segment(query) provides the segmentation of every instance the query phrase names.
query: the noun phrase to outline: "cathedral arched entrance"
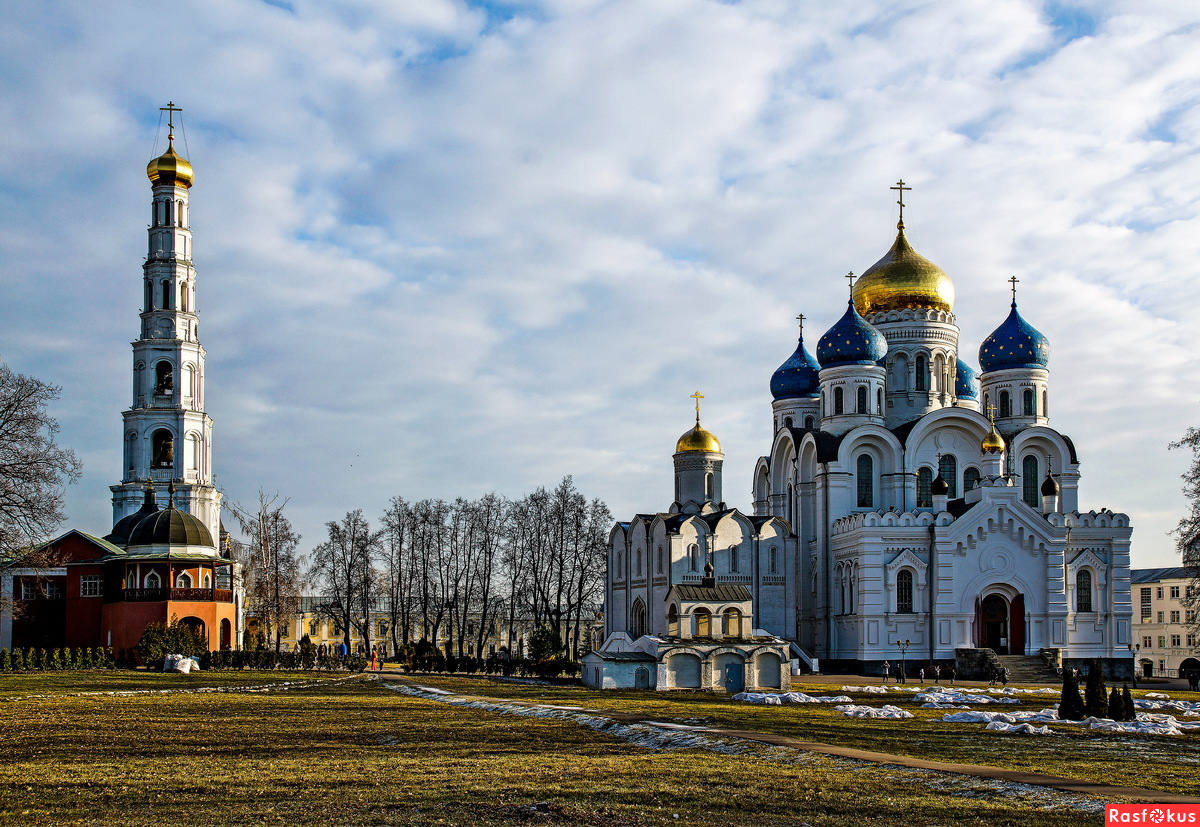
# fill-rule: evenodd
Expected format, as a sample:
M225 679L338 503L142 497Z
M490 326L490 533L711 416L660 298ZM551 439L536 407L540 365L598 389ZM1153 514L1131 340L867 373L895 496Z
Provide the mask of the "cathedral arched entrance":
M1017 593L1011 595L996 591L986 591L977 604L976 623L976 643L978 647L991 649L1000 654L1024 654L1025 644L1025 611L1023 594Z

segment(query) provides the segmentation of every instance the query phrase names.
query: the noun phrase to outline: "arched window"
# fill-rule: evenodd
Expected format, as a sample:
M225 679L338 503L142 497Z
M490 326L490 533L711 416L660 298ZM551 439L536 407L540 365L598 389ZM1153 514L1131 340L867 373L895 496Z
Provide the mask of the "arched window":
M931 488L933 473L929 467L921 467L917 473L917 507L932 507L933 503Z
M847 572L848 600L846 612L853 614L855 609L854 588L854 571L853 567L848 567Z
M147 281L145 284L145 307L146 311L150 311L154 309L153 302L153 288L151 282Z
M729 560L730 572L735 573L739 572L740 568L740 551L738 545L732 545L729 550Z
M176 578L176 583L175 587L179 589L190 589L193 585L193 578L188 572L184 571L178 574Z
M173 447L173 435L165 429L158 429L152 436L153 459L152 466L158 468L173 468L174 464Z
M1042 392L1042 402L1041 417L1048 417L1048 392L1044 389Z
M985 416L989 415L990 411L990 399L989 395L985 393L983 399L983 406L982 410Z
M829 416L829 411L827 407L825 391L822 389L820 393L820 407L822 416Z
M914 610L913 605L913 572L909 569L902 569L897 576L897 612L902 613L913 613Z
M883 389L879 388L877 391L877 414L882 414L883 402Z
M949 454L945 454L940 458L939 467L939 472L948 485L947 497L952 499L957 497L957 464L955 456Z
M646 610L644 605L641 600L636 600L632 609L630 621L630 629L631 637L636 639L642 636L646 633Z
M205 571L202 576L202 588L212 588L212 580L210 572Z
M969 467L964 471L964 491L969 491L978 486L981 476L980 472L977 468Z
M934 364L933 381L931 384L931 388L939 393L945 392L945 384L944 380L945 364L944 359L940 353L935 357Z
M170 309L170 303L171 293L169 281L163 281L161 285L161 291L162 309L166 310Z
M180 284L180 294L179 309L184 312L188 312L188 293L186 284Z
M1034 401L1034 393L1032 389L1026 388L1023 392L1023 416L1035 416Z
M1000 391L999 414L999 418L1011 417L1011 403L1008 391Z
M667 615L668 637L679 637L679 615L676 607L673 603L669 608Z
M888 381L889 389L894 390L901 391L906 389L908 385L908 360L904 353L898 353L895 357L891 364L891 370Z
M777 572L778 563L777 558L777 547L771 546L768 551L768 569L769 573L774 574Z
M635 556L635 568L633 575L636 577L642 574L643 568L643 560L642 549L640 546L636 549Z
M921 391L927 390L928 386L928 377L927 358L922 354L918 354L915 361L915 389Z
M1078 572L1076 579L1076 612L1093 612L1092 587L1092 576L1090 570L1084 569Z
M664 551L661 545L657 547L656 566L657 573L661 574L664 569Z
M621 551L618 549L614 551L614 566L617 578L622 578L622 560Z
M1022 498L1029 505L1035 508L1039 507L1039 474L1038 461L1035 456L1029 455L1024 458L1022 465Z
M843 388L837 386L834 390L834 415L841 415L844 411L844 393Z
M161 588L161 579L159 575L156 571L150 571L145 577L143 582L146 589L157 589Z
M789 428L791 428L793 424L793 420L791 416L785 417L784 421L784 425Z
M714 479L712 473L706 473L705 478L705 495L707 500L712 500L714 497Z
M731 638L741 638L742 614L737 608L729 608L724 612L723 619L723 632L726 637Z
M691 544L688 549L689 569L694 572L699 571L699 549L697 544Z
M873 460L869 454L860 454L857 460L857 506L869 508L874 506L873 485Z
M712 620L710 610L703 608L699 608L694 611L695 632L696 637L712 637Z
M173 367L171 363L165 360L158 362L155 366L156 381L155 384L155 393L160 395L172 393L174 389L173 376Z
M856 411L859 414L865 414L869 413L868 406L868 393L866 387L861 385L857 388Z
M811 415L805 417L804 427L810 430L814 428L815 423L814 419Z

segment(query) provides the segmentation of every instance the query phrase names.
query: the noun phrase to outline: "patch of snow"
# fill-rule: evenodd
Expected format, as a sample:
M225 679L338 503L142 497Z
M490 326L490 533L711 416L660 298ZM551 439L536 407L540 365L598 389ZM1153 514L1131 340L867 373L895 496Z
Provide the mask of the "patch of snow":
M851 703L853 699L846 695L834 696L810 696L804 693L797 692L779 693L741 692L732 696L731 700L759 704L771 705L794 704L827 703Z
M1017 699L1007 696L994 697L990 695L975 694L954 690L943 690L939 691L930 691L918 694L914 698L915 703L956 704L981 705L996 704L1015 704L1021 702Z
M1171 697L1168 693L1146 692L1144 697L1152 699L1170 699Z
M912 713L892 705L885 705L881 707L874 707L851 704L843 704L833 708L848 717L862 718L897 719L910 719L914 717Z
M1014 724L1009 724L997 720L993 720L986 725L985 730L997 731L1012 734L1045 735L1054 735L1053 731L1048 726L1036 727L1030 723Z

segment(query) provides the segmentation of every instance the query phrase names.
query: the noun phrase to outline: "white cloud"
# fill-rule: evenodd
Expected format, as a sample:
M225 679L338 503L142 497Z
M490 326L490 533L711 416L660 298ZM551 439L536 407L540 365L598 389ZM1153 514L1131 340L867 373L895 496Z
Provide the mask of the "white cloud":
M569 2L490 9L462 3L218 3L172 6L169 38L148 43L144 13L45 3L11 11L0 42L0 285L5 297L0 353L16 366L64 384L63 439L83 450L87 476L69 495L73 521L99 531L108 519L107 485L118 475L119 413L127 399L148 188L142 176L162 99L181 101L194 166L193 219L218 475L229 496L245 500L259 484L290 494L306 541L347 507L378 512L390 495L473 495L493 486L511 495L569 472L622 515L668 504L672 440L689 425L690 391L706 392L705 418L727 450L725 496L746 507L752 463L770 440L768 377L792 349L791 316L806 312L810 347L844 307L844 271L865 269L891 244L894 178L911 181L910 238L955 278L964 355L1005 317L1009 273L1022 277L1021 311L1052 338L1053 422L1075 438L1084 462L1084 502L1127 510L1136 518L1135 564L1169 563L1168 529L1183 506L1176 475L1186 460L1164 447L1195 419L1195 244L1200 173L1196 29L1175 4L1096 3L1072 8L1025 2L852 4Z

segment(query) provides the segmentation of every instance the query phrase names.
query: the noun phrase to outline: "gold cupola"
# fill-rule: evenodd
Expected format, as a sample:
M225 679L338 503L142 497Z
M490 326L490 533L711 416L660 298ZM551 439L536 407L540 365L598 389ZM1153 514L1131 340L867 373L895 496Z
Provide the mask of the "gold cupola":
M1006 446L1002 437L995 428L994 422L990 422L990 428L989 432L984 438L981 443L981 451L985 454L992 454L1004 452Z
M169 127L167 150L160 156L149 162L147 166L147 175L153 185L171 185L190 188L194 180L193 169L188 161L176 153L173 144L173 117L176 112L181 112L182 108L176 107L171 100L166 107L160 107L161 111L168 111Z
M176 153L173 144L173 134L170 134L167 151L147 164L147 175L153 185L171 185L191 188L194 179L192 167L186 159Z
M860 276L853 289L855 308L865 317L870 314L908 308L952 311L955 293L952 281L942 269L915 251L905 236L903 222L900 222L895 242L887 253Z
M676 447L676 453L686 453L690 452L705 453L721 453L721 448L718 440L714 434L701 426L699 415L699 400L704 397L698 391L692 396L696 401L696 422L694 427L679 437Z

